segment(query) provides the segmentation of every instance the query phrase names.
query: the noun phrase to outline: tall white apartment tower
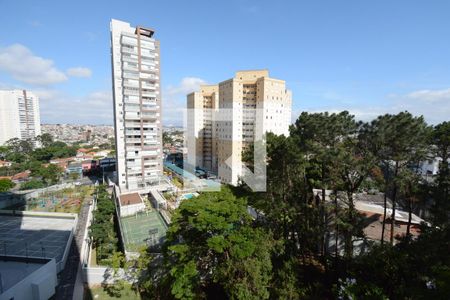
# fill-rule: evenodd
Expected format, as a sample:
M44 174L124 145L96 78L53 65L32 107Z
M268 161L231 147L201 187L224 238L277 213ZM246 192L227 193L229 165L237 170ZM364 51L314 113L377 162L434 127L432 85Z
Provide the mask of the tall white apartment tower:
M25 90L0 90L0 145L13 138L26 139L32 139L41 134L39 104L39 98L32 93Z
M153 38L154 30L138 26L133 27L128 23L112 19L111 24L111 44L115 131L117 166L117 180L122 193L133 190L146 191L159 184L163 169L160 79L160 47L159 42Z

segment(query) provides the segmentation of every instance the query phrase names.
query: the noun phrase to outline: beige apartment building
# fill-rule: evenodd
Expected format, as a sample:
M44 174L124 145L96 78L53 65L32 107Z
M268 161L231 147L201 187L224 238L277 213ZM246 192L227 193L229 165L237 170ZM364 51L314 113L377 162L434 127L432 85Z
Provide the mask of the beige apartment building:
M235 77L215 85L201 86L199 91L187 95L187 146L188 150L187 165L200 167L217 175L222 182L236 185L243 172L242 163L242 151L267 132L272 132L279 135L288 135L291 118L292 96L290 91L286 89L286 83L282 80L270 78L268 70L237 71Z

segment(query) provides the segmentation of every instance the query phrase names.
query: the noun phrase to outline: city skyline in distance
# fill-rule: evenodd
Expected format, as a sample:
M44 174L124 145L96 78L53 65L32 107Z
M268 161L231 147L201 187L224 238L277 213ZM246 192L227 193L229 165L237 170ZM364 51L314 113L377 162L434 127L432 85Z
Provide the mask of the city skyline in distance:
M180 1L176 5L139 3L140 10L126 9L118 2L92 3L88 6L77 3L31 3L23 1L2 3L5 10L16 13L3 16L0 31L0 89L24 88L38 95L41 102L41 123L113 124L110 57L108 24L112 18L122 19L132 23L151 26L160 33L163 45L161 49L163 125L182 125L180 110L185 108L185 95L197 89L200 84L217 82L222 78L231 77L236 70L255 69L268 69L274 77L285 79L287 86L293 93L293 119L302 111L316 112L348 110L359 119L369 120L379 114L407 110L416 115L424 114L426 121L432 124L442 121L450 114L450 61L446 59L450 43L445 37L450 33L450 22L446 16L450 4L443 1L428 3L411 3L406 1L367 3L363 4L352 1L344 3L306 3L286 2L283 6L264 1L233 1L224 6L216 16L205 14L215 6L206 2L185 3ZM201 21L190 19L187 23L185 16L198 11L205 13Z

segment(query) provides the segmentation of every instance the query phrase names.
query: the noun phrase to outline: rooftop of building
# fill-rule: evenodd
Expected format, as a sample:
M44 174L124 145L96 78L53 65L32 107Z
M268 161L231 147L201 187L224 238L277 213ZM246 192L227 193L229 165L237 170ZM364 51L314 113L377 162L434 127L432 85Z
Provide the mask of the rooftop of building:
M95 163L97 162L97 160L89 159L85 160L84 160L81 162L82 164Z
M365 235L368 239L376 241L380 241L382 236L383 230L383 214L369 211L365 211L359 210L365 217L365 221L366 225L363 230ZM396 222L394 230L395 237L400 237L406 235L407 231L407 224L401 223ZM384 241L389 241L390 237L391 230L391 226L390 221L386 221L385 225L384 236ZM419 225L412 223L410 230L411 235L414 237L418 236L420 233Z
M139 193L135 192L135 193L124 194L120 195L119 200L120 198L120 204L121 206L125 206L130 205L143 203L143 201Z
M80 162L73 162L69 164L69 168L75 168L80 167L82 166Z
M367 237L374 240L381 240L382 221L384 213L384 194L380 193L373 194L363 193L358 193L354 195L354 204L357 211L365 215L368 221L364 230ZM395 234L398 235L406 234L406 229L409 217L409 213L403 210L398 205L395 214ZM414 235L417 235L421 232L417 229L420 224L427 222L412 212L411 219L411 223L413 227L410 232ZM390 220L392 215L392 201L388 198L386 200L386 220ZM325 192L325 199L328 203L332 201L331 197L332 191L327 189ZM320 198L322 197L322 191L318 189L313 189L314 194ZM386 225L385 230L385 239L389 237L390 231L389 225ZM339 192L341 199L345 199L345 193ZM340 199L340 205L346 206L346 202Z
M0 211L0 245L1 249L0 254L8 256L15 256L41 258L54 258L57 263L62 260L70 235L77 223L77 218L75 214L59 213Z
M76 151L78 152L87 153L93 150L91 149L81 148Z
M138 26L136 29L135 34L138 34L146 36L150 38L152 37L155 32L155 30L151 29L152 28Z
M269 70L267 69L251 69L249 70L239 70L235 72L235 74L236 78L240 74L246 75L247 74L254 74L254 75L258 74L260 76L264 76L268 77L269 75Z
M236 72L234 77L231 78L220 82L219 81L218 85L222 85L232 81L239 81L244 83L252 83L263 78L265 80L269 80L278 82L282 83L286 82L284 80L273 78L269 76L269 70L267 69L257 69L253 70L241 70Z
M18 180L25 179L29 177L31 173L31 171L27 170L16 174L12 176L12 180Z

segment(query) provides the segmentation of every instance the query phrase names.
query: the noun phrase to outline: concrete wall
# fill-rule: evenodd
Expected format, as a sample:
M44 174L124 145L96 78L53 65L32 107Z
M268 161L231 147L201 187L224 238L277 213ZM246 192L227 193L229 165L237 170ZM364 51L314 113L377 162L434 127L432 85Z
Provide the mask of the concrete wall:
M0 193L0 209L2 209L13 206L20 205L24 205L26 204L25 195L23 194L17 194L9 192L4 192L6 193Z
M88 284L89 285L94 285L103 283L105 279L105 274L107 270L107 267L84 267L83 270L83 276L84 282Z
M133 215L137 213L137 212L144 211L145 209L145 204L143 203L139 203L137 204L133 204L124 206L120 206L120 215L121 217Z
M57 268L54 258L37 270L32 273L21 281L0 295L0 300L8 300L12 299L17 300L28 300L32 299L37 300L44 300L48 299L55 294L55 288L57 284Z

